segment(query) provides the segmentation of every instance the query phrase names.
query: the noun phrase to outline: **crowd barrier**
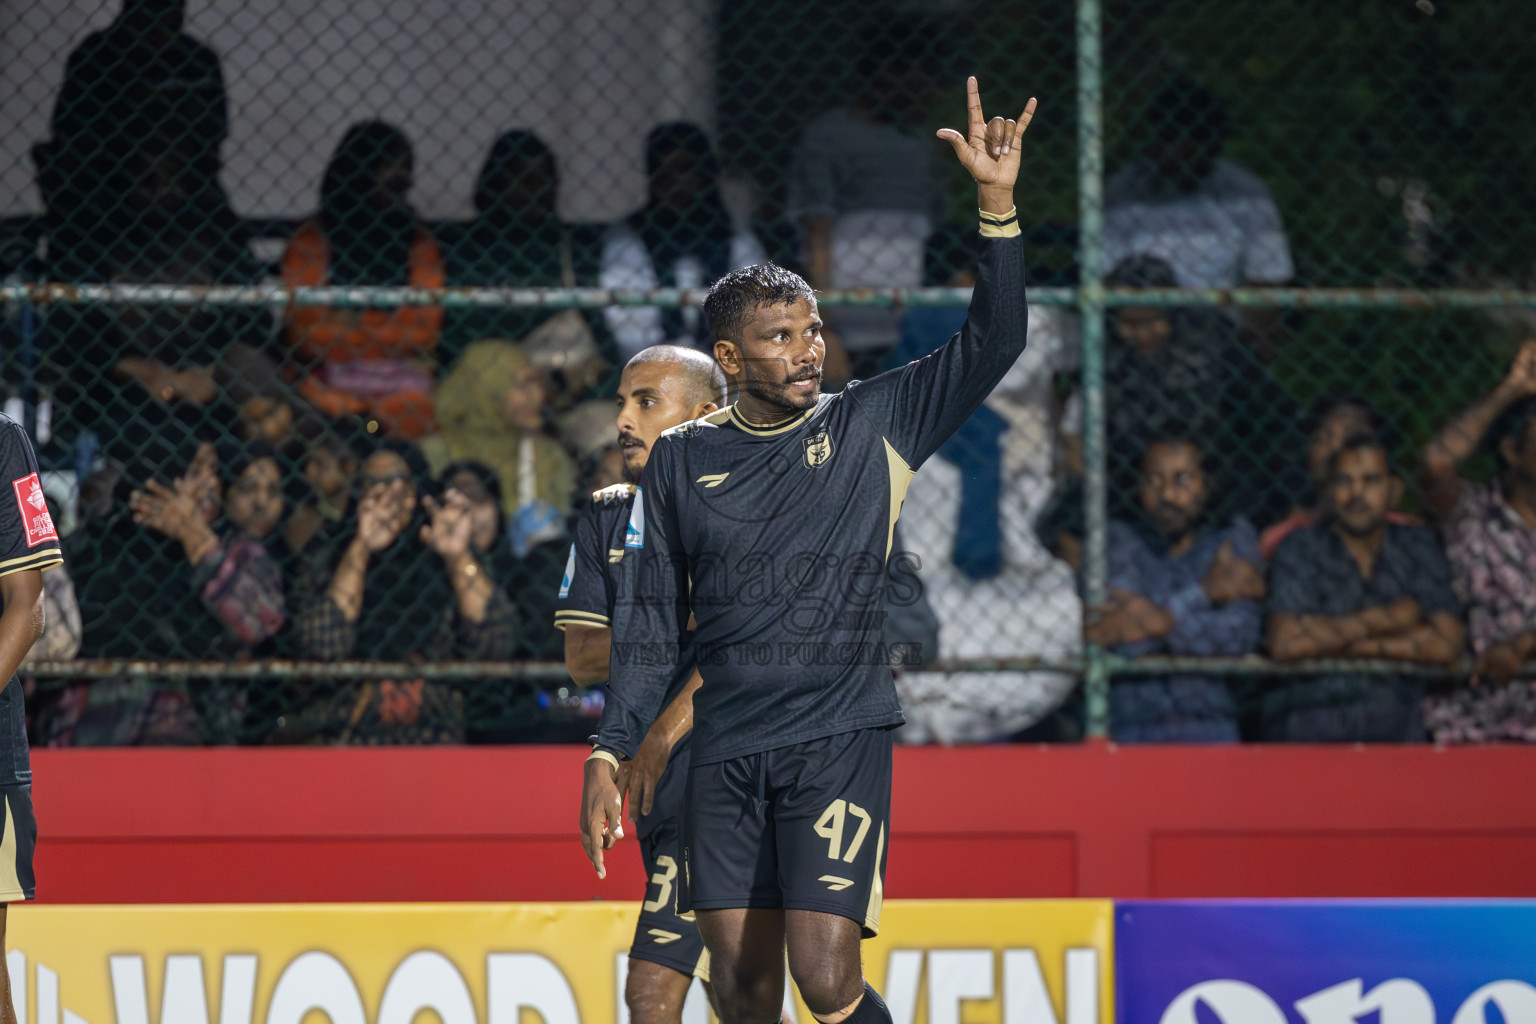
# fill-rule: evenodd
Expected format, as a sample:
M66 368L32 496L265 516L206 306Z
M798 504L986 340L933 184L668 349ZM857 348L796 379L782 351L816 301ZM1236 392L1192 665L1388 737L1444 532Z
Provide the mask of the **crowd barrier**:
M896 901L887 906L879 937L864 945L866 975L883 993L895 1024L1341 1024L1368 1018L1383 1024L1531 1024L1536 1021L1536 902L1124 902L1078 901ZM628 1023L621 994L637 904L547 904L26 907L14 913L9 959L18 1024L319 1024L413 1024L425 1012L448 1024L567 1024ZM696 985L683 1014L685 1024L708 1024L712 1017ZM785 1007L799 1024L814 1020L791 990Z
M1087 745L899 748L895 756L887 896L895 899L1297 897L1536 897L1536 750L1523 747L1192 747ZM127 903L539 901L635 898L645 883L632 841L613 850L608 881L599 882L575 843L581 748L532 746L495 748L94 750L36 750L34 798L42 834L36 859L40 898L61 903Z

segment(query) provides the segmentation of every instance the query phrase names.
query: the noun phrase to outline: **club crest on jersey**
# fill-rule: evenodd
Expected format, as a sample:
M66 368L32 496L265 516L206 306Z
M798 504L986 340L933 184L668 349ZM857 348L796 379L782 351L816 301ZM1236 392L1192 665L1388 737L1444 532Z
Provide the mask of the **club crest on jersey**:
M826 429L804 439L805 457L805 463L808 468L815 469L829 461L833 454L833 444L830 436Z
M624 545L626 549L643 549L645 536L645 518L643 496L643 489L637 487L626 529Z

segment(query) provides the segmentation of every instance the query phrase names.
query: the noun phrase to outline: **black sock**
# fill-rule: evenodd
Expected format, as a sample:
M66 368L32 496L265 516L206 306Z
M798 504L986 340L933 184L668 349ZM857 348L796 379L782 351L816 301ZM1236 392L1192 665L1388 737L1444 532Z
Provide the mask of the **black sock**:
M883 1001L866 980L863 998L852 1014L842 1024L893 1024L893 1018Z

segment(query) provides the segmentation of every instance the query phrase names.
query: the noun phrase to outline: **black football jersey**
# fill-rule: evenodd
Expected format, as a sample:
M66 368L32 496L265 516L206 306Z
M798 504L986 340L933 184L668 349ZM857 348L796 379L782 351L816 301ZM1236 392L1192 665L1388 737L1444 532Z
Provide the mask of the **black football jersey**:
M0 470L10 488L0 500L0 576L58 565L63 561L58 536L46 502L34 450L22 426L0 414ZM28 743L26 737L24 696L21 682L13 673L0 694L0 780L0 786L25 782L31 779Z
M558 595L554 623L561 630L574 623L608 628L624 582L624 542L636 488L628 484L620 484L594 492L591 501L577 518L573 531L573 541ZM646 836L664 821L680 813L690 757L690 732L674 745L666 769L658 783L651 814L642 816L637 825L638 836ZM685 647L680 661L664 693L662 707L680 691L692 675L693 663Z
M633 584L615 605L609 693L598 737L602 745L633 755L669 689L690 609L697 623L692 646L704 684L695 697L694 762L704 764L864 728L892 727L903 722L883 634L886 565L902 500L917 468L975 411L1024 350L1027 328L1024 269L1016 219L983 217L978 277L964 327L946 345L920 360L822 397L814 407L772 424L748 423L733 406L666 432L653 447L623 540Z

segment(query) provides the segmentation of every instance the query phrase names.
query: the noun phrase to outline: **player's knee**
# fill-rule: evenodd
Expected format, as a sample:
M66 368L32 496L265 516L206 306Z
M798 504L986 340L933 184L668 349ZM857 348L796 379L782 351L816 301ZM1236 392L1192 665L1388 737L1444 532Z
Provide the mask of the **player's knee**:
M815 1014L835 1013L857 1000L864 990L862 967L857 954L851 959L828 955L826 951L791 950L789 957L790 972L808 1008Z
M782 979L765 975L720 971L718 962L711 967L711 985L717 1012L723 1024L756 1024L778 1020L783 1001Z
M692 978L675 971L644 961L632 961L625 987L625 1000L632 1024L680 1024L682 1010Z

